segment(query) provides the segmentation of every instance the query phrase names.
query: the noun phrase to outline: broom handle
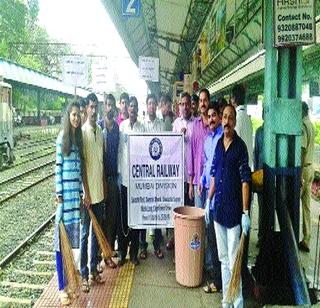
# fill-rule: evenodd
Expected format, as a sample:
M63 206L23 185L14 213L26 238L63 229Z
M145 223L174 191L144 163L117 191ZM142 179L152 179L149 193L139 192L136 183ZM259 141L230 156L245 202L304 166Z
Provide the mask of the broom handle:
M98 222L95 215L94 214L91 208L88 208L88 212L91 219L92 220L92 224L94 231L97 237L97 233L103 234L102 235L103 237L106 245L109 251L110 251L110 255L112 254L112 250L111 247L106 238L104 235L103 230L102 232L101 227ZM98 229L99 228L99 232L95 232L98 231L96 228Z

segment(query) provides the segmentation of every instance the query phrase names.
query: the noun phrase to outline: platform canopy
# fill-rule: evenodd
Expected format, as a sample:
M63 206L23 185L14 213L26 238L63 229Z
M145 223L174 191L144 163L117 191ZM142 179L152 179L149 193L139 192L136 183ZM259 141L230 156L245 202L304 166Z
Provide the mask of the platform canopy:
M236 67L243 61L262 50L262 37L261 33L262 17L261 0L167 0L137 0L131 1L121 0L101 0L114 23L127 48L132 59L138 65L139 56L151 56L160 58L160 83L148 82L151 91L164 92L170 91L173 84L184 73L192 73L192 82L197 80L201 87L211 85ZM130 17L126 16L126 9L133 9L137 14ZM133 6L128 7L129 3Z
M56 78L50 77L50 76L40 72L23 66L7 60L0 58L0 75L8 82L12 81L18 83L32 87L36 88L49 90L55 92L62 93L60 94L74 95L75 91L74 87L71 86L64 83L60 80ZM85 89L77 88L76 92L78 96L84 97L91 93ZM102 95L101 97L98 99L102 99Z
M264 50L262 31L262 22L263 18L262 5L262 0L105 0L101 0L116 27L126 46L133 61L138 65L139 56L150 56L160 58L160 78L159 83L147 82L152 92L171 92L173 83L183 76L183 73L191 73L191 82L197 81L200 87L208 87L213 93L228 91L231 85L237 82L247 82L249 92L263 92ZM304 48L304 80L317 79L320 65L319 56L319 48L316 44L310 48ZM319 24L320 0L316 0L316 20L317 44L319 41ZM128 12L133 13L130 17L125 16Z
M156 93L169 91L173 82L178 79L179 72L190 72L190 66L192 58L192 53L205 21L212 7L214 0L199 1L189 0L147 0L131 1L136 3L141 4L139 17L131 17L123 16L123 9L122 4L130 3L130 1L110 0L102 0L105 7L117 29L133 61L138 65L139 56L150 56L160 58L160 83L148 82L149 88Z

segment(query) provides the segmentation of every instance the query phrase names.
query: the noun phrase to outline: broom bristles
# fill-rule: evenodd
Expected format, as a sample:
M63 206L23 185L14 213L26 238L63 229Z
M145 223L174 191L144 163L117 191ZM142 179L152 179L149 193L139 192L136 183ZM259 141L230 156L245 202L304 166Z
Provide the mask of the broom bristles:
M241 275L242 261L244 250L245 237L244 233L242 233L238 250L233 268L232 274L227 292L227 298L228 302L232 303L235 299L239 292L240 283Z
M63 265L64 269L64 274L66 278L66 290L72 299L77 297L79 294L80 280L73 256L72 248L70 244L67 232L64 225L62 221L59 223L60 239L60 244L61 248Z
M112 249L105 236L100 225L99 224L91 208L88 209L88 210L90 217L92 221L92 224L96 237L104 258L110 258L112 255Z

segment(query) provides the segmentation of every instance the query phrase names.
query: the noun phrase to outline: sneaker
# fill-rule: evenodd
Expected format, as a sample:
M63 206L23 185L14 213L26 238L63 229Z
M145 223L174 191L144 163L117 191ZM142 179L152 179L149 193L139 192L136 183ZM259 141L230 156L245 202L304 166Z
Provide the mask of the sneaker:
M91 290L90 289L89 285L88 280L87 278L83 278L82 281L82 292L87 293Z
M60 291L59 293L59 297L61 305L62 306L69 306L71 303L70 299L66 291L62 290L64 291Z
M103 271L103 267L100 261L97 265L97 271L100 275Z

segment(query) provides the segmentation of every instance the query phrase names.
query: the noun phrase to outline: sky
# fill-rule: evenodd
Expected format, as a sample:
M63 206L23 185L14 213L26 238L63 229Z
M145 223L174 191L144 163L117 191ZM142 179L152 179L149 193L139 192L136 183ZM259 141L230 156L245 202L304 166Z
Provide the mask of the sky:
M39 0L40 11L39 12L39 24L45 27L49 35L60 42L72 44L72 49L78 53L102 55L107 57L107 65L109 68L107 80L107 86L112 88L115 78L126 89L129 94L137 96L139 103L144 102L147 94L147 86L145 82L139 78L139 74L138 69L130 57L125 46L105 8L100 0ZM93 58L98 61L100 58Z

